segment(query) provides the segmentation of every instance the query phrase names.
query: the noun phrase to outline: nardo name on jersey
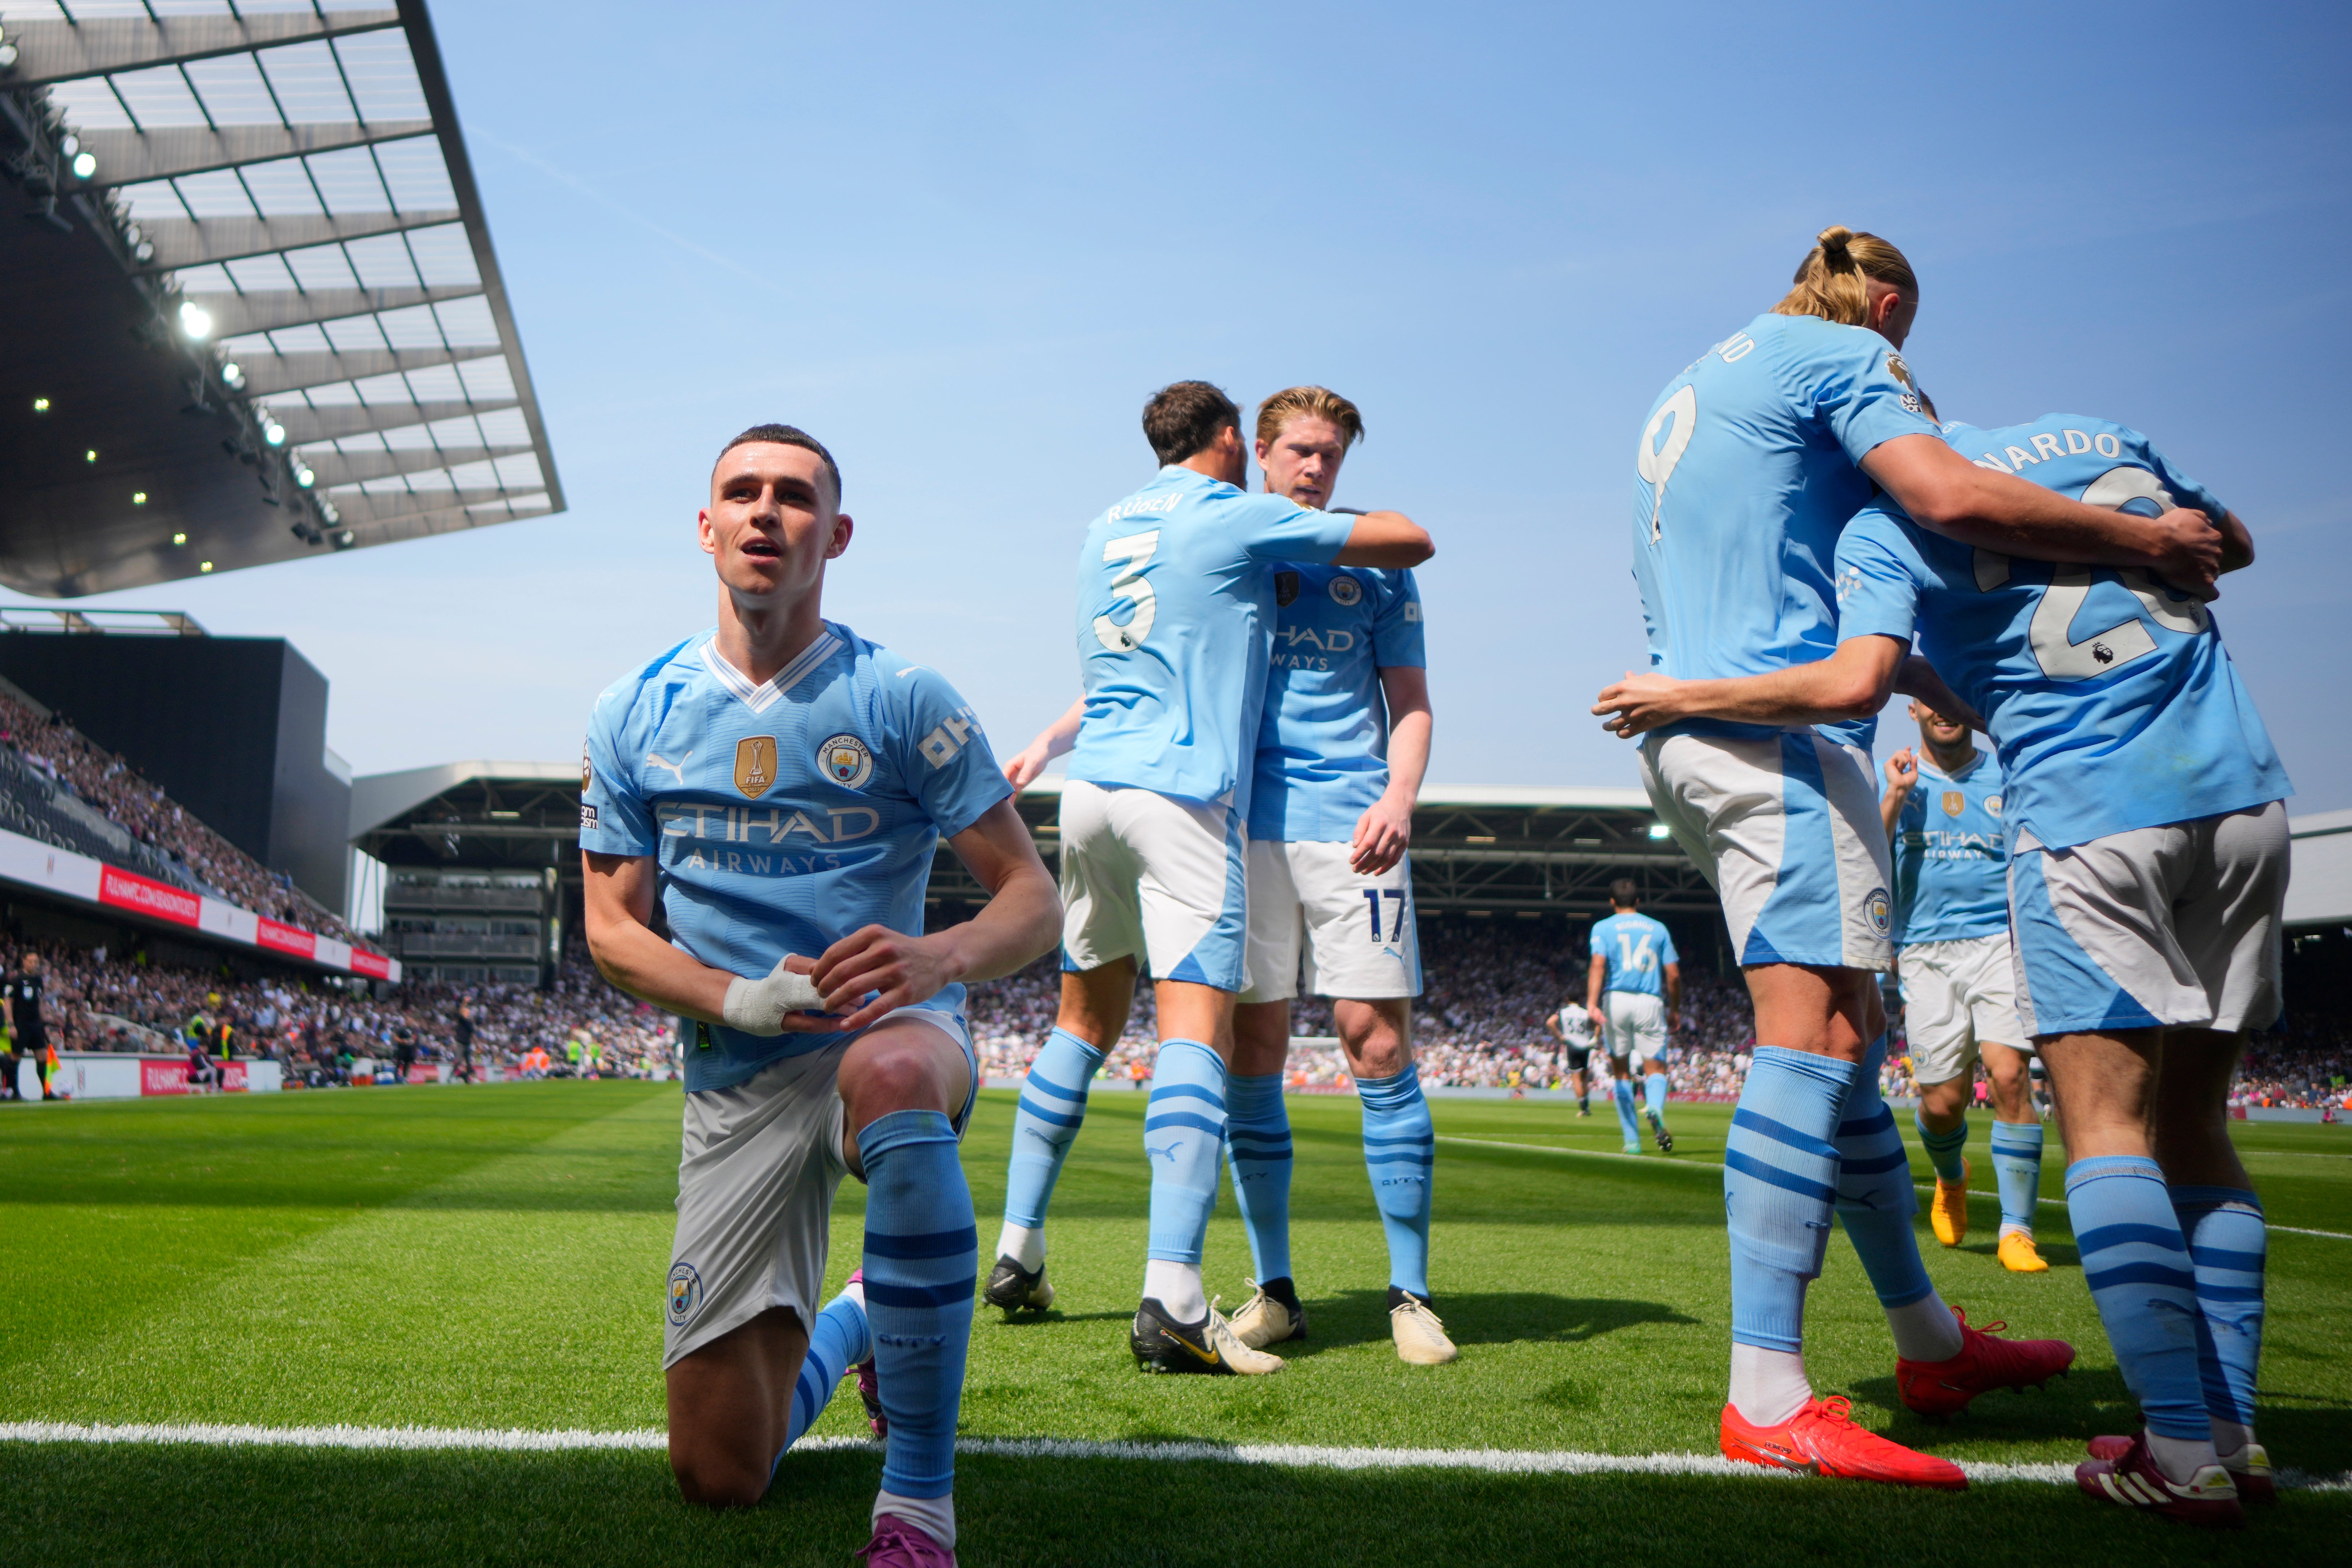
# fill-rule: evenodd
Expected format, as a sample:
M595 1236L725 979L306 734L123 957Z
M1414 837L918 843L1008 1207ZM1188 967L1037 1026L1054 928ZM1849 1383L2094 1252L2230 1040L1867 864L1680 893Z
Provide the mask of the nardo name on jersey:
M2003 816L2011 830L2049 848L2065 848L2114 834L2236 811L2287 797L2293 789L2208 607L2134 569L2049 564L1958 544L1919 527L1889 500L1863 511L1845 531L1836 552L1842 637L1881 634L1908 644L1913 637L1946 682L1986 720L2006 777ZM2079 416L2052 414L2030 424L1988 431L1954 424L1944 438L1978 465L2011 472L2086 503L2154 516L2177 504L2223 517L2223 503L2168 463L2144 436L2121 425Z
M1348 842L1362 815L1387 789L1388 715L1377 672L1383 668L1425 667L1423 620L1418 588L1411 571L1281 563L1273 572L1276 607L1270 666L1257 739L1248 833L1252 839L1287 842Z
M1354 519L1308 509L1279 495L1249 492L1173 464L1091 522L1078 558L1076 630L1086 700L1068 776L1101 786L1142 788L1180 800L1244 808L1266 678L1274 587L1268 566L1278 562L1328 563L1347 544Z
M755 683L719 655L712 631L687 640L609 688L597 700L583 756L580 843L586 851L656 858L672 942L700 963L743 977L764 977L786 952L813 957L869 923L919 936L929 873L939 839L962 832L1011 792L972 710L941 676L826 621L818 638L767 682ZM831 1046L839 1035L798 1033L760 1037L712 1024L687 1054L687 1088L696 1091L740 1083L771 1061ZM950 984L930 1005L960 1006L963 988Z

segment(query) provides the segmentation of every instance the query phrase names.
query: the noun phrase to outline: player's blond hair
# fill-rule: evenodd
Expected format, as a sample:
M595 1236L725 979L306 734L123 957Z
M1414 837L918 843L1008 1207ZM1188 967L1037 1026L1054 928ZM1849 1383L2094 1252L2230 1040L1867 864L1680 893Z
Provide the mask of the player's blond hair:
M1894 244L1869 233L1833 225L1820 233L1816 245L1795 271L1792 289L1770 313L1793 316L1809 315L1852 326L1869 326L1867 279L1874 279L1914 300L1918 296L1918 282L1906 258Z
M1255 426L1256 440L1271 447L1289 421L1303 416L1321 418L1337 426L1345 436L1344 447L1350 447L1364 437L1364 427L1359 408L1351 401L1327 388L1312 384L1289 387L1268 397L1259 407Z

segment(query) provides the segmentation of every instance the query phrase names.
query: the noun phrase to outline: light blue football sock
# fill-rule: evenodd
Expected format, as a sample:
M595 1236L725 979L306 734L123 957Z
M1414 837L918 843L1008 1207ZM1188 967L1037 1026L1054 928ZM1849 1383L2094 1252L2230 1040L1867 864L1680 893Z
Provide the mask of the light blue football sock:
M1199 1265L1219 1182L1219 1161L1227 1124L1225 1066L1208 1046L1186 1038L1162 1041L1146 1110L1143 1141L1151 1173L1148 1258Z
M845 1293L827 1305L818 1315L810 1333L808 1349L799 1373L789 1414L787 1436L776 1462L797 1442L826 1407L846 1373L872 1354L872 1337L866 1311L853 1296Z
M1839 1153L1832 1141L1854 1069L1853 1064L1779 1047L1757 1047L1727 1139L1724 1189L1731 1252L1732 1334L1735 1342L1789 1352L1801 1350L1805 1287L1821 1273L1838 1177Z
M1004 1216L1006 1223L1034 1229L1043 1226L1054 1187L1085 1116L1090 1079L1105 1060L1105 1053L1057 1027L1032 1063L1016 1106L1012 1152L1008 1165Z
M1613 1079L1613 1095L1624 1143L1628 1145L1636 1145L1641 1142L1635 1100L1630 1077L1620 1074Z
M1969 1131L1964 1112L1959 1125L1948 1131L1938 1132L1929 1127L1922 1110L1914 1110L1915 1128L1937 1175L1946 1182L1957 1183L1962 1180L1964 1170L1964 1150Z
M1387 1078L1357 1079L1366 1165L1388 1243L1391 1285L1426 1300L1430 1299L1427 1267L1434 1151L1433 1124L1416 1067L1409 1063L1400 1073Z
M2038 1205L2044 1131L2042 1122L2011 1123L1995 1121L1991 1127L1990 1145L1998 1183L2003 1234L2012 1229L2032 1230Z
M1289 1205L1293 1163L1291 1131L1284 1098L1281 1073L1255 1076L1227 1076L1225 1087L1229 1163L1237 1204L1243 1215L1258 1281L1290 1279Z
M2264 1278L2266 1264L2266 1223L2259 1198L2251 1191L2220 1186L2173 1186L2168 1192L2190 1254L2200 1317L2199 1342L2200 1377L2210 1418L2251 1428L2254 1420L2255 1384L2264 1316Z
M1925 1299L1933 1288L1921 1259L1913 1222L1917 1205L1905 1150L1894 1119L1880 1093L1879 1075L1887 1046L1883 1034L1855 1067L1834 1138L1842 1163L1836 1184L1838 1215L1884 1308L1896 1309Z
M1646 1110L1662 1124L1670 1089L1669 1078L1664 1073L1654 1072L1646 1076L1644 1084Z
M952 1491L955 1434L973 1313L977 1250L973 1208L958 1156L956 1133L948 1117L934 1110L902 1110L879 1117L857 1135L857 1144L868 1185L863 1260L864 1282L881 1403L887 1424L881 1489L908 1499L941 1498Z
M2187 1441L2210 1441L2210 1430L2200 1367L2198 1281L2161 1171L2153 1160L2132 1155L2077 1159L2066 1172L2066 1194L2082 1268L2126 1385L2139 1402L2146 1428L2157 1435Z

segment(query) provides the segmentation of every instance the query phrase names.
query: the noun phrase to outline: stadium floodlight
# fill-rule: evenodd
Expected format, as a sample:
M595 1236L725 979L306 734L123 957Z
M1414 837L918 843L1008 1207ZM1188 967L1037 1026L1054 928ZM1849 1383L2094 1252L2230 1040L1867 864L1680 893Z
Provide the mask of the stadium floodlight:
M208 574L214 570L214 563L210 561L202 561L200 564L200 573Z
M355 543L355 535L352 530L343 529L331 537L334 547L340 550L352 548Z
M50 400L44 396L33 399L33 411L37 414L48 412L50 405Z
M97 449L86 449L86 462L95 464L99 455Z
M187 535L184 532L174 532L172 537L172 543L175 546L184 546L187 541Z
M62 153L68 158L75 156L82 150L78 135L68 132L60 141L59 147Z
M0 41L0 70L14 68L19 58L19 51L17 46L12 42ZM0 31L0 40L5 40L5 31Z
M215 323L211 313L194 301L183 301L179 309L179 315L182 327L186 335L193 340L201 341L211 336Z
M143 232L139 225L132 223L125 228L123 237L127 244L133 246L140 244L143 237Z
M297 458L293 465L293 476L298 486L306 489L312 488L315 480L315 473L307 464Z
M340 521L340 510L332 501L322 499L320 504L320 513L323 520L331 525Z
M1670 829L1663 823L1653 823L1648 829L1648 837L1654 840L1663 840L1669 837Z
M134 492L131 499L134 506L143 506L148 501L148 493L142 490Z
M239 364L232 360L222 366L220 374L222 383L233 391L242 390L246 383L246 376Z
M287 434L282 425L265 415L261 426L263 437L267 443L273 447L282 446L287 438Z
M93 178L98 165L94 155L84 151L74 157L71 163L72 173L78 177L86 181Z
M154 255L154 248L152 242L141 242L134 247L134 258L142 263L152 261Z

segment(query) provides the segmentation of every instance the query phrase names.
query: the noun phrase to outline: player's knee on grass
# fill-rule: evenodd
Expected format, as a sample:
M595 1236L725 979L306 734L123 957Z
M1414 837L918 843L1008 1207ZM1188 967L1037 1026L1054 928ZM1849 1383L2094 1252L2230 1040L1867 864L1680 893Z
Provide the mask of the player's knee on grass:
M672 1438L671 1463L683 1500L690 1504L717 1510L754 1506L762 1499L770 1484L772 1462L750 1460L745 1455L713 1447L699 1447L681 1454L675 1434Z

